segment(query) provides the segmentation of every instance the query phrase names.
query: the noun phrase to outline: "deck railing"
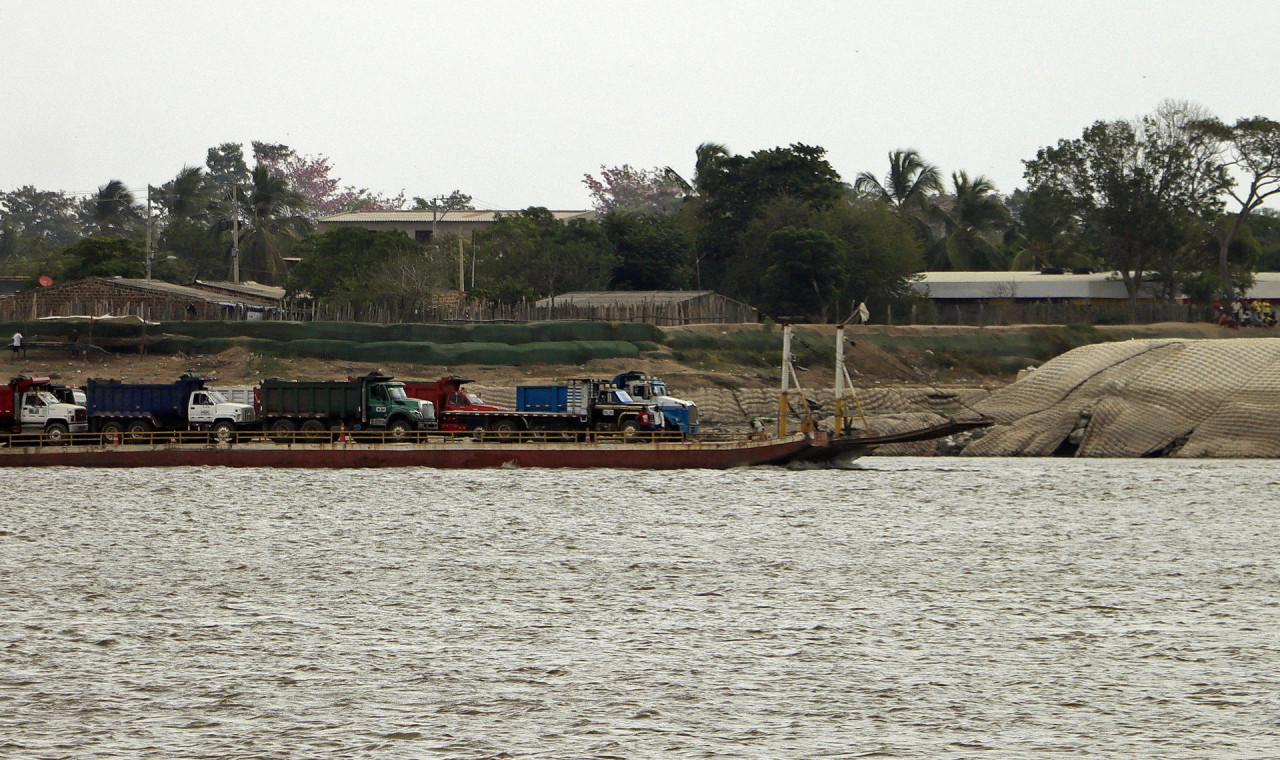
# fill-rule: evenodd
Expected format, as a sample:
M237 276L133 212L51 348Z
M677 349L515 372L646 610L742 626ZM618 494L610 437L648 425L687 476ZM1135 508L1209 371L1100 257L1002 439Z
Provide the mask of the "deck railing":
M695 442L712 443L736 443L764 440L768 437L760 433L726 433L686 435L677 431L535 431L529 430L439 431L261 430L238 430L228 434L215 431L112 430L105 432L67 433L52 435L36 433L0 433L0 450L23 448L62 448L67 446L113 448L125 446L168 447L176 446L209 447L261 444L317 446L339 446L357 444L443 445L485 443L512 444L573 443L592 444L646 444Z

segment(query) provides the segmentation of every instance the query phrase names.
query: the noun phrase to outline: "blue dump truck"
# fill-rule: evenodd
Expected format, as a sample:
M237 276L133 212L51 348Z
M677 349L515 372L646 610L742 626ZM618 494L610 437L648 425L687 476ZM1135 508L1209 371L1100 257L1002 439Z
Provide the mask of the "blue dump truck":
M544 415L544 425L549 424L553 414L558 420L556 429L580 429L630 431L650 431L664 429L663 416L654 405L632 399L626 391L612 387L609 381L586 378L573 378L560 385L517 386L517 412Z
M145 440L151 431L209 431L215 441L227 443L234 441L240 430L256 428L257 418L252 405L231 402L217 392L205 387L205 379L195 375L185 375L173 384L128 384L113 380L90 379L85 390L90 430L133 440Z
M628 371L615 377L612 384L616 388L626 391L633 399L654 404L665 418L666 427L676 429L685 434L695 434L699 432L698 410L695 403L670 396L665 382L656 377L636 371Z

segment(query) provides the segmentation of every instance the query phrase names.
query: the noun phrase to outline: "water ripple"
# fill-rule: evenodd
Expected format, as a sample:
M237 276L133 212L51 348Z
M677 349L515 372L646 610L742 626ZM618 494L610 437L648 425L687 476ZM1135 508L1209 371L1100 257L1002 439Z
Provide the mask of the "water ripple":
M1280 667L1276 485L1268 463L1219 461L947 460L871 459L859 470L790 472L768 468L719 472L385 471L47 470L0 497L0 755L9 758L189 758L954 757L1275 757Z

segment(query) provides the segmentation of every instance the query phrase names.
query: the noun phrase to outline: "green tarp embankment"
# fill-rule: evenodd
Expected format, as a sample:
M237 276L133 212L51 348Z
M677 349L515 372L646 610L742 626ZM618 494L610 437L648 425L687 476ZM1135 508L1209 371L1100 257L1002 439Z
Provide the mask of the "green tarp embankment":
M501 365L554 364L580 364L596 358L638 358L640 351L636 344L624 341L561 341L512 345L500 343L437 343L402 341L359 342L324 339L309 339L282 341L248 338L214 338L196 339L168 338L149 347L150 352L159 353L215 354L233 346L242 346L253 352L283 357L328 359L361 362L436 364L478 364Z
M160 340L148 343L148 353L215 354L237 345L252 352L287 357L331 359L356 362L517 365L540 364L580 364L595 358L638 358L641 352L655 349L663 336L655 326L638 323L584 322L550 322L523 324L467 324L463 325L342 323L338 322L221 322L187 321L144 326L98 322L51 321L2 323L0 333L19 331L28 336L65 337L75 328L84 340L92 337L129 338L154 337Z
M499 343L511 345L546 342L610 341L657 341L661 339L660 331L652 325L637 323L589 322L548 322L521 324L375 324L369 323L264 321L260 322L171 322L148 328L156 332L202 338L248 337L281 341L328 340L364 343L401 342L448 344L463 343Z

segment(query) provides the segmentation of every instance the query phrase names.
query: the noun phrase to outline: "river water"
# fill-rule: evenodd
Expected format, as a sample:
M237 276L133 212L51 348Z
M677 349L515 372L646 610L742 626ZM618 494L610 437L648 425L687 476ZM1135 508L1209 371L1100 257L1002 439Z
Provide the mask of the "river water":
M0 515L0 758L988 758L1065 757L1280 758L1280 491L1274 462L869 458L855 471L734 470L725 472L154 469L115 471L60 469L5 473Z

